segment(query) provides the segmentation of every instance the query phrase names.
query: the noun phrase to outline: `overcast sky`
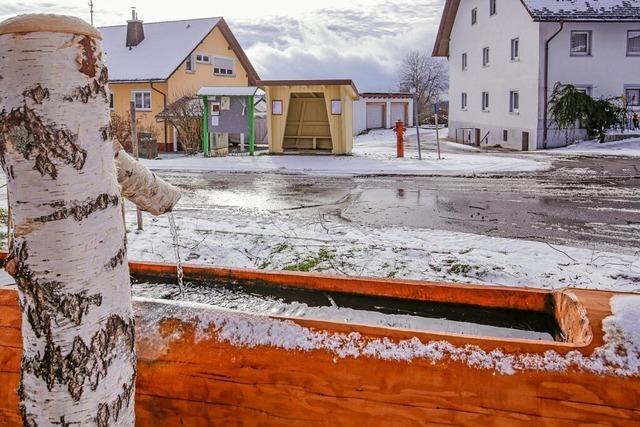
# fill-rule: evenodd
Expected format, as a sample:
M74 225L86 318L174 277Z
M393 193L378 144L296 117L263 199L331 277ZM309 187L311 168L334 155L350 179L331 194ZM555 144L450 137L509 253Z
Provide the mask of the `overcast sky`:
M397 89L397 71L402 57L410 50L417 49L430 53L445 0L238 0L226 2L219 1L181 0L175 2L151 0L94 0L95 22L96 26L122 24L130 15L130 7L136 5L140 19L149 22L216 16L224 16L263 80L264 79L309 78L353 78L361 91L381 91ZM49 1L27 0L0 0L0 20L21 13L45 12L75 15L89 21L88 0L61 0Z

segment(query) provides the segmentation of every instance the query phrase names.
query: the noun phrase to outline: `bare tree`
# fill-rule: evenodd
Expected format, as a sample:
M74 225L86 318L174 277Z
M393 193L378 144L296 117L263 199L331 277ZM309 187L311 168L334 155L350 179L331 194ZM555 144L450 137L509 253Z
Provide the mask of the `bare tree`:
M447 87L448 79L448 74L446 65L442 59L434 58L425 53L416 50L408 53L403 60L399 73L399 87L401 91L409 92L412 88L416 89L418 96L418 110L419 114L424 113L427 106L438 101L440 97Z
M176 100L168 105L165 110L160 116L168 123L176 129L178 138L182 145L183 150L187 154L192 154L196 153L200 150L202 137L202 122L203 110L202 103L198 97L192 93L184 93L177 96Z

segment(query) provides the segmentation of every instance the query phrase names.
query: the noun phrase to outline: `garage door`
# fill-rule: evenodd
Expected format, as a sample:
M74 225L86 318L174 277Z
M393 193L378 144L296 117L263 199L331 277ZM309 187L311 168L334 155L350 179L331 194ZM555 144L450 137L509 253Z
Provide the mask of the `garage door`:
M380 104L374 104L368 103L366 109L366 115L367 129L376 129L384 127L384 106Z
M391 121L394 125L398 120L402 121L407 126L406 107L407 103L391 103Z

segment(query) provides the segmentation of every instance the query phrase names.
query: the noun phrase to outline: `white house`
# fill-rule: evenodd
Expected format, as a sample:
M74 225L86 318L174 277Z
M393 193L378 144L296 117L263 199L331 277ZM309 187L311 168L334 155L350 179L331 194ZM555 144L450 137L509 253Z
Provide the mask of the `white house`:
M444 11L433 52L434 56L448 57L450 66L450 98L449 129L450 137L478 144L500 145L515 149L530 150L566 145L566 135L555 129L545 107L556 83L572 84L589 92L592 96L605 98L625 96L631 108L640 109L640 0L446 0Z
M358 134L365 130L386 128L389 129L393 127L398 120L404 121L405 126L412 127L414 112L413 95L409 93L402 93L396 92L386 93L368 92L366 93L361 93L359 100L354 101L353 128L354 134Z

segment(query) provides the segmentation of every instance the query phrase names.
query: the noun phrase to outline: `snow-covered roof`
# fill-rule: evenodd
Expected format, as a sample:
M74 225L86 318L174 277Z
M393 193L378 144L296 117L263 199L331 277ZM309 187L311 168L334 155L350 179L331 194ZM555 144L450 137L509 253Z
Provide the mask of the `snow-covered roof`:
M522 0L535 21L640 21L640 0Z
M144 23L144 40L137 46L130 48L126 46L127 25L112 26L99 28L103 37L102 45L105 52L105 60L109 70L109 82L132 81L167 80L193 50L197 47L214 28L218 28L222 33L245 70L249 79L249 84L253 84L260 78L240 45L223 18L217 17L196 19L151 23Z
M254 96L258 90L258 88L253 86L247 87L203 87L198 90L197 95L202 96Z
M222 18L203 18L188 20L152 23L144 23L144 40L137 46L130 49L126 45L127 25L104 27L99 28L103 37L102 45L105 52L105 60L109 70L109 81L166 80L185 59L215 27Z

